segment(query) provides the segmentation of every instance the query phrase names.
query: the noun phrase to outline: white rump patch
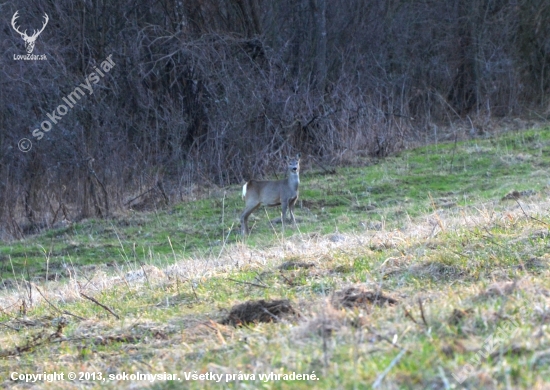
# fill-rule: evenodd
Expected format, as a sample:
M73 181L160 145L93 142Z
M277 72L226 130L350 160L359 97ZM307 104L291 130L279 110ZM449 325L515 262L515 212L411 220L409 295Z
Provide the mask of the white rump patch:
M246 182L244 186L243 184L242 195L242 199L245 199L245 195L246 196L248 181L247 184Z

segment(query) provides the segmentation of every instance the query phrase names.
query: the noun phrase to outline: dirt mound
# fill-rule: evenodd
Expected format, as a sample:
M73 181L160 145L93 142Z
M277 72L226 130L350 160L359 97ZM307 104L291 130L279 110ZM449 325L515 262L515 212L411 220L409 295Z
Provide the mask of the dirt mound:
M260 300L256 301L250 301L233 306L228 316L219 323L224 324L230 324L234 326L242 326L250 323L267 322L277 322L284 316L293 315L297 314L291 305L289 300L275 300L271 301Z
M332 298L332 303L336 308L344 307L348 308L361 307L367 308L373 305L382 306L385 304L394 305L399 302L395 299L384 295L378 291L369 291L361 286L351 286L342 290L335 292Z

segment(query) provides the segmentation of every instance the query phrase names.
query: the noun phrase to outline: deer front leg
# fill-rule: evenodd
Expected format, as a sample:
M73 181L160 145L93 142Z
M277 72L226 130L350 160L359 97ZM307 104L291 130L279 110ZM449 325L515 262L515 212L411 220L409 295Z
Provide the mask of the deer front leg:
M295 199L291 201L289 205L289 209L291 220L292 221L294 226L296 226L296 222L294 213L294 209L297 198L295 198Z
M288 206L288 201L282 201L281 204L282 208L281 223L282 221L283 231L284 229L284 228L286 217Z

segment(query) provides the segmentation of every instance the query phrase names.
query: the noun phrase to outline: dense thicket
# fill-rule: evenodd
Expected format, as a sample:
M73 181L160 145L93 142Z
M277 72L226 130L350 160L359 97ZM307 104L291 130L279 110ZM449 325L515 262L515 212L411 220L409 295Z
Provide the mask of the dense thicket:
M467 118L519 115L527 109L545 111L550 78L550 1L520 0L211 0L61 1L7 1L0 4L4 25L0 32L0 216L4 236L21 236L26 230L55 224L58 220L107 215L128 204L135 196L139 202L151 194L167 202L179 199L198 183L223 185L270 173L281 155L300 151L319 161L340 161L356 153L383 156L401 147L404 141L433 131L433 127ZM115 66L39 140L31 134L111 53ZM13 58L26 52L22 40L9 23L17 9L20 29L39 29L47 12L50 21L37 40L34 54L46 54L47 61L20 61ZM34 142L31 150L25 154L16 147L23 136Z

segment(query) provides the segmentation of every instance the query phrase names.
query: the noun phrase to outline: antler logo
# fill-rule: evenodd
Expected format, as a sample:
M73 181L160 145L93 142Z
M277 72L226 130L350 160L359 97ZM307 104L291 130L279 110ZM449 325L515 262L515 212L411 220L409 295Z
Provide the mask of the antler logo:
M29 37L26 33L27 29L23 32L19 31L18 27L16 25L15 21L19 16L17 10L12 18L11 23L14 30L21 35L22 39L24 40L27 53L31 54L33 51L35 46L35 42L38 37L44 29L48 23L49 19L48 15L45 12L44 17L44 22L42 27L39 31L35 30L33 34Z

